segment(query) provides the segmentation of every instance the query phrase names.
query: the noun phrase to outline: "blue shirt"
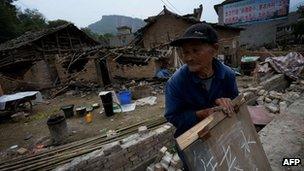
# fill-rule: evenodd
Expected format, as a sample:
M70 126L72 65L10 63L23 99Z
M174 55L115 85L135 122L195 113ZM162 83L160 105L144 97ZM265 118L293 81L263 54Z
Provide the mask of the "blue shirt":
M234 73L229 67L214 59L213 62L214 75L209 92L202 86L201 79L195 74L189 71L188 65L184 65L177 71L174 74L168 81L166 85L165 94L165 118L176 127L176 131L173 137L177 137L192 127L199 122L199 120L196 115L196 111L201 110L206 108L210 108L215 106L215 100L219 98L230 98L232 99L238 96L238 91Z

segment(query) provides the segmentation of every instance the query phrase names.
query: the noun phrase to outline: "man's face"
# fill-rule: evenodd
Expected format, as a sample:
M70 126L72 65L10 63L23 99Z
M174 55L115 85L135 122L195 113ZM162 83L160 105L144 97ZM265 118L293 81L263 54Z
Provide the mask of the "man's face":
M209 66L212 65L212 60L217 50L217 44L213 45L207 44L208 43L203 43L199 41L194 40L194 41L184 43L181 47L182 53L182 61L188 65L190 71L193 72L199 72L203 70L207 67L211 67Z

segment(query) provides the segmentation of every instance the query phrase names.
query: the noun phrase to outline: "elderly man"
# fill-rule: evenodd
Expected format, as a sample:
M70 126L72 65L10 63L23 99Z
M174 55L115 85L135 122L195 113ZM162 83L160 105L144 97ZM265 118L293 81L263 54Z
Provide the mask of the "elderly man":
M166 119L176 127L175 137L177 137L214 112L213 107L218 106L223 107L228 114L233 112L232 99L238 96L238 91L234 73L231 69L214 58L218 50L218 37L216 31L210 26L204 23L200 23L192 26L187 29L181 38L171 42L171 46L176 46L180 48L182 57L181 58L185 65L180 68L167 82L165 94L166 96L166 108L165 115Z
M234 111L231 101L232 99L238 96L238 91L234 73L231 69L214 58L218 50L218 37L216 31L210 26L206 24L200 23L192 26L187 29L181 38L171 42L171 46L176 46L180 48L182 57L181 58L185 65L180 68L169 80L167 83L165 92L166 106L165 115L166 119L176 127L175 138L177 137L214 112L215 106L219 106L223 107L228 115ZM180 156L183 161L183 156Z

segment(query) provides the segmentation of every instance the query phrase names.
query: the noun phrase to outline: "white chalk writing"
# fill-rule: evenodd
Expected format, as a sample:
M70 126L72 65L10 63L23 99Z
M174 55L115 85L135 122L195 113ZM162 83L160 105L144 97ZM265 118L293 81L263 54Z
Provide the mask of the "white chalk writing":
M206 169L210 167L211 171L215 171L216 168L218 164L217 162L212 162L214 158L213 155L208 162L207 165L203 159L202 157L201 160L202 165L203 163L204 171L208 170Z
M220 166L222 165L225 160L228 167L228 171L235 170L241 170L237 164L237 162L236 157L232 154L230 145L229 144L226 150L224 146L222 146L222 149L224 153L224 155L219 165Z
M199 170L208 171L214 171L219 169L220 168L227 168L228 171L243 171L244 169L239 165L240 163L239 162L245 160L243 159L240 160L236 154L243 153L248 160L252 160L251 158L247 158L249 157L252 150L252 145L257 143L255 142L257 141L252 140L252 136L251 138L250 135L245 135L244 131L242 130L235 130L234 134L231 133L230 135L234 135L234 138L229 138L228 139L229 135L226 135L224 139L219 140L220 145L218 146L222 152L222 155L219 156L215 154L209 149L206 151L198 151L194 150L193 149L192 154L194 158L193 163L196 169L198 165ZM238 139L238 140L240 147L239 149L234 145L232 143L234 139ZM258 168L256 166L252 166L255 171L258 171ZM236 150L238 151L233 151Z
M243 145L242 143L241 147L244 151L245 156L247 157L251 151L249 146L250 144L254 144L257 142L253 141L250 141L250 137L246 138L246 137L243 131L241 129L241 133L243 138Z

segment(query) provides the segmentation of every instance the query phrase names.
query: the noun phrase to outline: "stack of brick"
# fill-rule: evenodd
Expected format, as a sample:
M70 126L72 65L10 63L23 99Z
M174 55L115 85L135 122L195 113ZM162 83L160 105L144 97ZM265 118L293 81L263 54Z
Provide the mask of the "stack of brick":
M155 161L156 162L147 167L146 171L179 171L183 170L183 166L182 162L177 153L175 153L173 154L168 151L166 147L162 147L160 151L159 152L158 156Z
M86 155L76 158L69 163L59 167L54 170L60 171L71 170L113 170L117 171L122 170L132 170L141 166L148 161L154 159L158 154L159 149L164 146L172 146L174 143L173 134L174 130L172 125L167 123L160 127L155 130L148 131L146 127L140 127L138 133L127 137L119 141L117 141L104 145L102 149L98 150Z
M273 76L265 81L262 82L258 85L247 85L246 84L247 88L239 87L240 92L244 94L245 98L247 101L254 98L257 98L259 91L264 90L268 91L275 90L283 90L288 87L289 82L288 81L283 74L277 74Z

